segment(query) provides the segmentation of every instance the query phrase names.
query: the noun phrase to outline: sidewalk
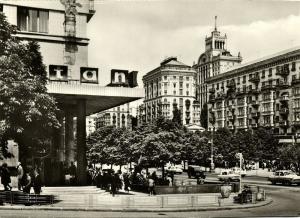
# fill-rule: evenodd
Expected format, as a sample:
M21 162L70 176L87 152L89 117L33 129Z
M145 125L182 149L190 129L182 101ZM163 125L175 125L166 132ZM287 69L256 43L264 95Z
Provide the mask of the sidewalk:
M269 204L273 201L269 198L264 201L258 202L255 204L239 204L233 203L233 197L237 195L236 193L232 193L230 197L222 199L220 193L196 194L182 194L164 195L148 196L148 194L132 192L130 194L124 193L119 194L113 197L106 192L92 193L95 188L79 187L73 187L74 189L73 193L71 194L66 191L57 196L59 202L52 205L43 205L41 206L37 205L33 206L13 205L6 204L6 205L0 207L1 209L36 210L59 210L82 211L139 211L143 212L150 211L148 212L167 211L196 211L219 210L234 209L258 207ZM62 189L62 187L55 188L50 188L50 190L45 190L45 192L55 191ZM82 193L77 189L82 189Z

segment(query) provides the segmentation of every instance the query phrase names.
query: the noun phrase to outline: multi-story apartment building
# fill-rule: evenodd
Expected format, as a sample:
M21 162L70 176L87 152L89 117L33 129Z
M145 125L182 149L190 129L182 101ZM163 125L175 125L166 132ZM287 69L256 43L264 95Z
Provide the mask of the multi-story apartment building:
M208 98L208 111L209 129L222 127L226 127L233 130L240 129L256 128L260 126L269 127L274 129L274 133L281 134L293 134L300 131L300 48L293 48L249 63L238 66L222 74L209 78L206 80L209 91Z
M197 99L200 104L201 109L206 102L207 104L207 89L206 80L211 77L222 74L226 71L232 67L237 65L241 63L242 58L239 52L238 56L233 56L227 49L227 34L223 35L218 31L216 25L214 31L211 32L211 36L205 38L205 52L200 55L197 63L192 66L197 72Z
M95 121L96 129L105 126L114 126L118 128L122 128L122 127L130 129L132 129L131 120L131 112L130 108L129 103L127 104L118 106L99 113L95 119Z
M141 109L139 115L143 122L150 122L160 114L169 119L173 119L173 111L177 108L181 113L182 124L186 125L194 123L196 124L200 124L200 109L199 104L196 100L195 96L196 88L196 71L189 66L178 61L176 57L170 57L161 62L160 66L149 72L143 77L143 79L145 94L144 104L139 108Z
M95 13L94 6L94 0L66 0L34 1L22 0L14 1L0 0L0 11L5 14L9 23L17 27L16 37L17 37L25 42L31 40L38 42L48 74L48 79L47 90L57 101L62 113L58 118L62 125L59 130L54 131L50 154L39 163L44 170L45 180L48 184L55 185L60 184L60 180L62 171L61 167L63 163L68 164L72 161L77 162L77 169L78 183L82 185L86 184L86 116L135 100L139 99L143 97L143 90L139 89L132 89L136 84L131 83L136 74L132 73L128 82L133 86L127 87L105 87L99 85L98 76L98 68L91 68L88 64L88 51L89 39L87 36L87 25ZM42 160L34 157L20 157L27 163ZM74 126L76 126L76 142L74 135Z

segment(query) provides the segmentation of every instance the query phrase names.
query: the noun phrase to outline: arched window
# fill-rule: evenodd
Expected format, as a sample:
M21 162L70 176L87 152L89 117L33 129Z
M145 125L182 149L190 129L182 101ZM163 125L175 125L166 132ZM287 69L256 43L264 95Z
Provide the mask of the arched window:
M122 75L118 75L118 82L121 83L122 81Z

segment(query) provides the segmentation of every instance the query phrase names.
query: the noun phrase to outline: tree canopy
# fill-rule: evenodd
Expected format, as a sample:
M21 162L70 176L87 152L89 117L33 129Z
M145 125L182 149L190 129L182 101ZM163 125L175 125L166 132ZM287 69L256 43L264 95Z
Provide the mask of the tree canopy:
M0 115L1 129L0 133L1 145L5 147L5 142L9 139L14 139L21 147L24 145L36 146L44 144L40 142L49 138L53 129L59 127L59 123L56 117L58 110L54 99L47 94L46 86L46 70L42 61L42 57L37 43L32 41L20 41L14 34L16 28L8 23L4 15L0 12Z

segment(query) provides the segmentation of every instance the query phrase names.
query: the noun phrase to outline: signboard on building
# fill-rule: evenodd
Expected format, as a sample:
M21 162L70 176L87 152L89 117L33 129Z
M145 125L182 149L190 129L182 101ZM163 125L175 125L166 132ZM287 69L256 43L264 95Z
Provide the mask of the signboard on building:
M52 80L56 80L67 81L68 79L68 67L63 65L49 65L49 79Z
M85 67L81 67L80 70L80 82L83 83L93 83L98 84L98 68L91 68Z

